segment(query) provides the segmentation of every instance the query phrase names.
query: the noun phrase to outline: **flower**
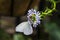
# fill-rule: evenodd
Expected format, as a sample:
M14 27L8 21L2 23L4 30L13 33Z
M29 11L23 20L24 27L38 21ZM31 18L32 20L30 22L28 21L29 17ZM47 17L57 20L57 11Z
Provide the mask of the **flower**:
M36 10L32 9L30 10L29 10L27 15L28 21L20 23L20 24L16 26L16 32L21 32L25 34L26 35L31 35L33 33L33 29L31 25L33 25L33 27L37 27L38 24L40 24L40 15L39 11L37 12Z
M39 11L37 12L36 10L32 9L30 10L28 10L28 12L27 16L29 24L33 25L33 27L37 27L38 24L40 24L40 16L38 15L40 15Z

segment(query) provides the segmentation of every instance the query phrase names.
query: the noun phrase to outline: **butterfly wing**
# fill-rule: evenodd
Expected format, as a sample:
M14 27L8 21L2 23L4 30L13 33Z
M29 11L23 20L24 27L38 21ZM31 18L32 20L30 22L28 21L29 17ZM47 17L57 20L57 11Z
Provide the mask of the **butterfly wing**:
M28 22L23 22L16 27L16 32L22 32L26 35L29 35L33 33L33 30L31 26Z
M24 22L20 23L20 24L16 26L16 32L23 32L25 26L25 22Z
M25 26L24 33L25 35L29 35L33 33L33 30L30 24L27 22Z

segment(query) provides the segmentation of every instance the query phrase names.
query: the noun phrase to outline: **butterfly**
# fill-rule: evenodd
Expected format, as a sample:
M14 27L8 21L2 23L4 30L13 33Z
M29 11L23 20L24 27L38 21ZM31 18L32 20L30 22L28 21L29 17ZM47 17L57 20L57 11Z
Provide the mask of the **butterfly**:
M31 25L27 22L24 22L20 23L20 24L16 26L16 32L22 32L26 35L31 35L33 33L33 29Z

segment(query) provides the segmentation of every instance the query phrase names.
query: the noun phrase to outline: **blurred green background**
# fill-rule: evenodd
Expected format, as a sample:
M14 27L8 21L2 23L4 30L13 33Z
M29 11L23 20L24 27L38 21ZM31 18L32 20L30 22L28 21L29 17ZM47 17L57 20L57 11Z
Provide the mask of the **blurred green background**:
M30 8L34 8L34 7L38 9L36 10L43 11L44 11L46 6L49 6L47 7L51 8L51 3L50 2L46 2L46 0L0 0L0 40L60 40L60 1L59 3L60 0L54 0L59 2L57 2L56 11L53 11L51 16L46 16L42 21L41 19L41 24L39 25L38 26L34 32L34 34L27 36L22 33L19 33L15 32L15 29L16 25L17 25L22 22L27 21L26 16L27 12ZM36 35L35 33L36 31Z

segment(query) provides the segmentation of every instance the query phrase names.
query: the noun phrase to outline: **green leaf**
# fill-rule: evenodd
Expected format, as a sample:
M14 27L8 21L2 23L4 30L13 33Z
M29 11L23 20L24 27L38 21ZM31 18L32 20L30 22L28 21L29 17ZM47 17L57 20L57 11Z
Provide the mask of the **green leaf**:
M15 34L14 36L14 40L25 40L24 36L21 34Z

